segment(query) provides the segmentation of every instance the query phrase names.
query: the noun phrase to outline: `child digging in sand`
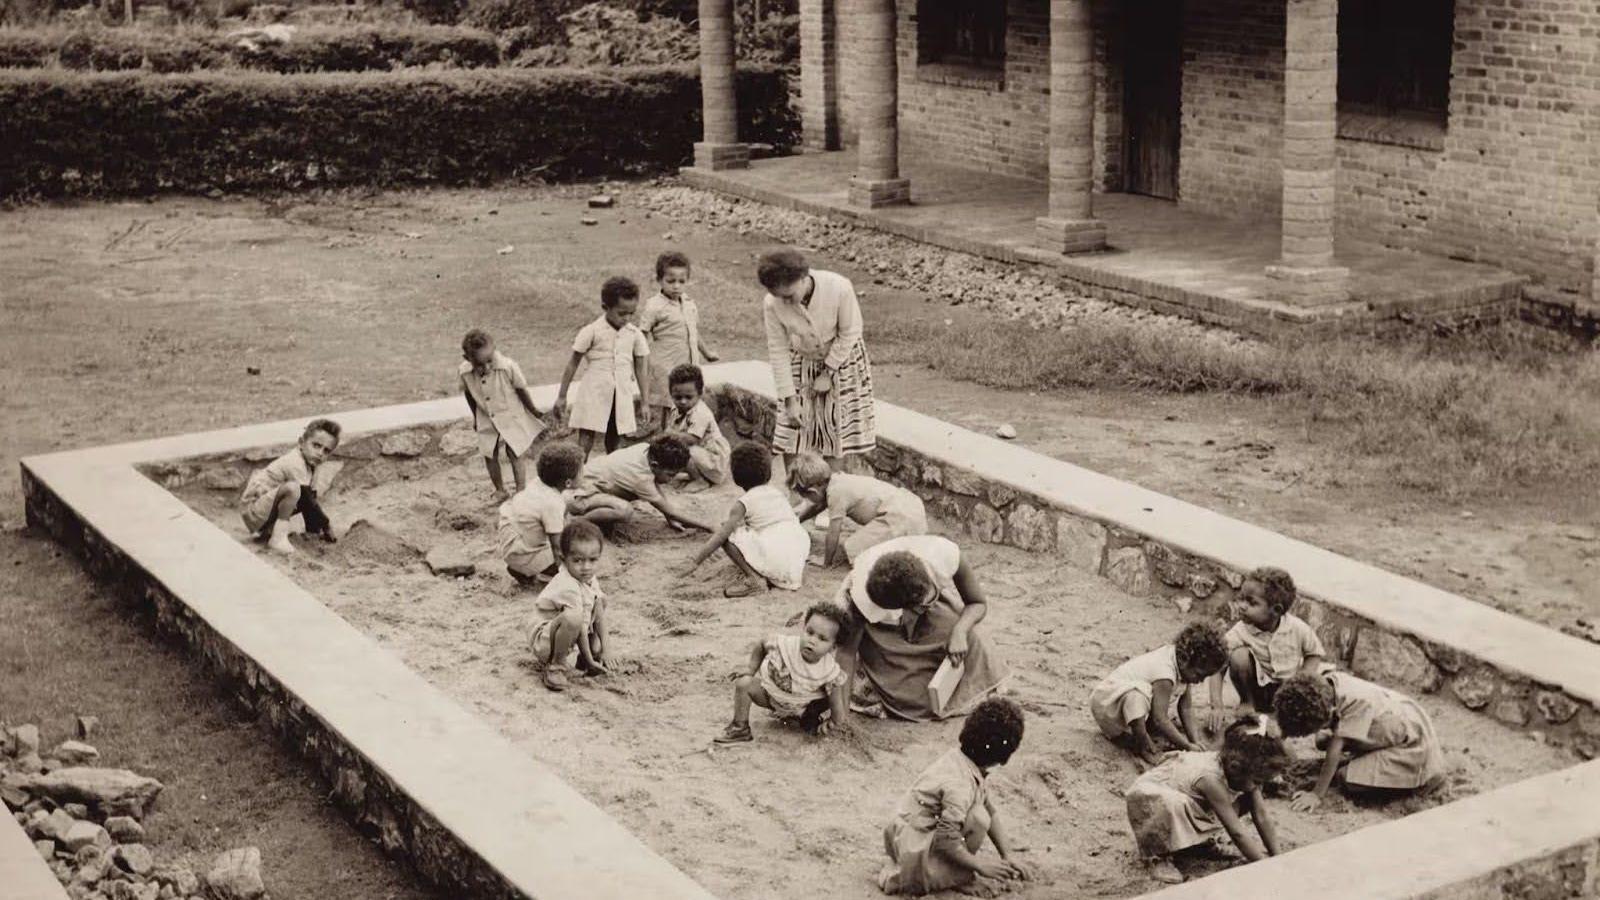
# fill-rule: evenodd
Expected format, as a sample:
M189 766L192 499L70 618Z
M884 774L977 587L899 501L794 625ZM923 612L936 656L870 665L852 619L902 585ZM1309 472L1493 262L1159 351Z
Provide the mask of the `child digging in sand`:
M748 719L752 704L768 710L781 719L798 720L806 731L822 737L846 722L845 675L834 654L848 620L846 612L832 603L818 602L805 611L801 635L774 635L752 647L747 673L736 676L733 720L715 742L723 745L754 740Z
M558 442L546 446L537 457L535 481L502 504L499 509L498 530L501 556L511 577L522 585L535 585L547 581L557 573L560 559L559 539L567 520L569 502L563 493L572 488L583 467L583 453L574 443ZM584 503L573 501L582 516L597 525L605 525L627 518L627 504L606 496L607 502Z
M265 540L270 550L289 554L296 551L288 538L292 517L300 514L307 534L318 535L328 542L335 541L331 523L317 500L318 489L326 490L326 479L318 481L318 470L338 446L341 430L337 423L327 419L317 419L308 423L295 447L250 476L240 498L241 517L256 540Z
M610 650L606 629L605 598L595 578L605 541L598 527L584 519L576 519L563 529L559 543L561 570L539 594L535 607L537 618L530 640L535 666L541 670L543 684L552 691L564 691L568 685L566 673L575 658L581 674L595 676L607 674L605 663Z
M1306 622L1290 613L1297 596L1293 579L1285 570L1262 566L1252 571L1240 587L1234 606L1239 619L1225 634L1229 652L1228 676L1241 699L1240 714L1270 711L1274 694L1280 685L1295 674L1319 672L1326 652L1318 636ZM1222 676L1218 674L1210 681L1211 725L1214 732L1220 729L1224 716Z
M886 894L922 895L949 889L990 896L1008 889L1014 882L1032 879L1030 871L1015 860L1008 833L988 791L987 778L993 769L1007 763L1019 746L1024 730L1023 712L1015 703L1001 698L986 699L975 708L961 729L958 749L952 749L925 769L900 801L894 818L884 830L884 845L889 861L877 877L878 886ZM986 838L993 843L1000 858L989 859L978 856Z
M702 399L705 387L703 375L698 367L685 364L673 369L667 379L672 407L664 411L664 432L680 436L690 447L690 463L686 473L690 478L698 478L710 485L720 485L728 479L730 446L714 415Z
M598 510L610 510L615 514L603 516L610 523L628 521L632 514L631 501L642 500L650 503L675 527L690 527L709 532L714 530L712 526L664 495L659 487L687 468L690 458L689 447L676 435L660 435L645 443L634 444L590 461L585 467L578 487L569 492L568 512L594 519Z
M627 278L614 277L606 281L601 290L602 316L582 328L576 336L552 412L559 419L566 410L568 390L581 365L587 364L567 423L578 432L579 445L589 454L596 435L603 435L605 452L610 453L617 449L621 436L636 433L643 408L641 389L646 377L646 361L650 351L644 336L633 323L637 311L639 292L637 285Z
M463 361L458 369L464 396L472 412L479 445L497 499L504 500L509 496L504 487L500 463L501 450L509 458L517 491L522 491L526 484L524 456L537 437L541 427L522 371L516 362L496 351L492 337L482 330L474 329L466 333L462 343Z
M1267 815L1259 786L1283 773L1289 760L1281 739L1269 732L1269 719L1254 714L1241 717L1226 729L1220 752L1178 752L1165 762L1139 776L1125 793L1127 813L1140 853L1151 877L1166 884L1180 883L1184 877L1171 858L1174 853L1207 843L1219 830L1225 830L1241 853L1251 862L1280 852L1275 830ZM1258 847L1244 831L1240 814L1250 815L1264 847Z
M1227 665L1227 651L1221 629L1209 622L1191 622L1181 630L1174 641L1121 664L1095 687L1090 697L1090 712L1106 738L1130 746L1140 758L1153 767L1163 760L1155 735L1177 750L1205 751L1193 711L1190 687L1221 671ZM1174 706L1182 731L1173 721Z
M820 455L804 452L795 458L790 476L790 486L803 500L798 516L802 523L818 515L826 511L828 518L823 560L826 566L855 561L865 550L894 538L926 534L928 527L923 501L910 491L869 476L835 472ZM840 541L846 517L860 526L849 538Z
M1317 746L1325 752L1324 763L1313 789L1293 795L1291 809L1304 812L1314 811L1336 778L1342 774L1345 788L1352 793L1397 793L1433 788L1443 779L1445 764L1431 719L1414 699L1338 670L1317 675L1299 674L1283 684L1274 698L1275 715L1285 735L1296 738L1330 728L1318 737Z
M771 475L771 454L764 446L746 441L732 451L730 463L733 481L746 492L731 508L726 519L680 574L687 578L707 558L721 548L740 571L741 578L724 589L724 595L733 598L749 596L774 586L788 590L801 588L804 569L810 550L810 538L790 507L785 493L769 483Z

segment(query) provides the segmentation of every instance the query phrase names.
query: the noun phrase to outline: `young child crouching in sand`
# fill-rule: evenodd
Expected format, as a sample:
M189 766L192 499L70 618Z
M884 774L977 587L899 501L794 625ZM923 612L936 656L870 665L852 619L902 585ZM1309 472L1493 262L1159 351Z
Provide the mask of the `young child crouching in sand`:
M537 437L542 426L534 407L523 372L516 362L496 351L493 340L485 331L474 329L466 333L462 343L463 359L458 370L464 396L473 415L480 450L497 498L507 498L500 466L500 455L502 448L511 463L516 490L521 492L526 482L524 456Z
M577 487L569 492L568 512L611 524L629 520L632 514L631 501L642 500L651 504L675 527L690 527L709 532L714 528L663 494L659 485L670 481L688 466L690 458L689 447L676 435L659 435L648 442L634 444L588 462Z
M1280 686L1274 701L1275 714L1285 736L1297 737L1331 729L1318 737L1317 746L1325 752L1324 763L1313 790L1295 794L1290 807L1297 811L1314 811L1342 769L1344 787L1352 793L1402 792L1428 789L1441 783L1446 767L1432 721L1415 699L1340 671L1330 671L1319 675L1297 675Z
M1105 737L1131 747L1150 766L1162 762L1152 731L1177 750L1200 751L1207 749L1201 741L1198 722L1193 715L1190 687L1221 671L1227 665L1227 650L1220 628L1208 622L1191 622L1182 629L1174 641L1121 664L1095 687L1090 697L1090 711ZM1174 704L1182 731L1172 722Z
M1283 773L1289 760L1281 739L1270 733L1267 716L1251 714L1240 718L1226 729L1220 752L1180 752L1138 777L1125 793L1127 813L1141 856L1152 878L1173 885L1184 879L1170 855L1208 842L1217 831L1224 830L1249 862L1280 852L1275 830L1267 815L1259 786ZM1240 814L1250 815L1265 849L1259 847L1245 834Z
M797 719L807 731L822 737L846 721L844 686L847 677L835 658L835 651L849 620L844 610L829 602L817 602L806 611L800 635L774 635L753 647L747 672L736 677L733 719L716 741L719 745L753 741L749 720L751 705L760 706L781 719Z
M585 519L576 519L563 528L559 543L561 570L539 594L535 607L538 618L529 640L536 667L542 670L542 682L551 691L564 691L568 684L566 673L575 656L580 673L587 675L606 675L605 661L610 649L606 628L605 597L595 577L605 541L598 527Z
M769 483L771 474L771 454L764 446L746 441L732 451L730 463L733 481L746 492L731 508L726 519L680 574L687 578L707 558L719 549L724 551L740 572L742 578L724 588L724 595L733 598L749 596L773 586L794 591L801 587L804 569L810 550L810 538L790 507L785 493Z
M663 411L663 427L665 432L679 436L690 446L690 462L686 472L687 476L701 479L709 485L720 485L728 479L730 444L722 432L715 416L703 401L704 387L703 375L698 367L686 364L674 368L667 378L671 407Z
M500 505L498 513L498 532L501 556L511 577L522 585L537 584L547 581L557 573L560 559L559 538L566 524L569 503L564 493L572 487L583 468L583 453L574 443L558 442L546 446L539 454L536 465L537 480ZM611 506L598 505L583 516L599 526L626 517Z
M318 469L338 446L341 430L337 423L327 419L317 419L308 423L295 447L250 476L240 498L241 517L256 540L265 540L270 550L282 553L294 553L295 549L288 539L292 516L301 515L307 535L320 535L327 542L335 541L330 521L317 500L318 489L326 490L326 480L318 481Z
M1225 633L1229 656L1228 675L1241 699L1240 714L1271 711L1274 694L1280 685L1294 674L1319 672L1326 652L1317 634L1306 622L1290 613L1296 599L1296 588L1289 573L1274 567L1261 567L1252 571L1245 579L1234 602L1235 611L1240 620ZM1222 696L1222 678L1220 674L1210 681L1211 725L1214 732L1219 730L1225 718Z
M831 566L843 562L853 563L866 549L892 539L929 532L923 501L910 491L869 476L834 472L823 458L810 452L796 456L790 476L790 487L805 500L797 514L802 523L825 511L828 515L828 529L824 549L824 564ZM859 527L854 534L840 542L845 518L853 520Z
M1000 698L986 699L975 708L961 729L958 749L952 749L925 769L900 801L894 818L884 829L884 845L889 861L877 876L878 885L885 894L921 895L953 888L992 895L1008 888L1011 882L1031 879L1031 872L1012 858L1012 848L1000 815L988 793L987 778L992 769L1007 763L1019 746L1024 730L1023 712L1014 702ZM994 843L999 859L985 859L977 856L986 838Z

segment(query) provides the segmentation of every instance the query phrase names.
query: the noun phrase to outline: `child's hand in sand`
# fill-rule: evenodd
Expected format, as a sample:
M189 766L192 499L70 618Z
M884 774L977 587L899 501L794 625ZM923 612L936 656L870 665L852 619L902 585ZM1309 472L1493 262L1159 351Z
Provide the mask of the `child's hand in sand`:
M1313 812L1318 809L1322 801L1322 796L1314 791L1303 791L1295 793L1290 804L1291 809L1297 812Z

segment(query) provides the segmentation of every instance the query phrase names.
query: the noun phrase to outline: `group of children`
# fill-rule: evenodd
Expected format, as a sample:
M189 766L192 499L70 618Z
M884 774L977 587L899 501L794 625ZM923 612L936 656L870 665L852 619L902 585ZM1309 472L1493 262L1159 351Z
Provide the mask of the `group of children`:
M632 518L635 500L653 505L670 524L711 534L679 572L686 577L720 549L739 572L724 594L740 598L771 588L799 589L812 544L803 522L828 513L823 564L854 563L867 549L895 538L928 533L926 513L917 495L872 477L837 472L819 457L801 453L788 468L788 492L772 484L771 448L753 442L731 447L703 399L705 384L698 362L716 360L699 335L697 309L684 293L691 272L687 257L669 252L656 261L658 286L635 325L639 290L628 279L608 279L601 291L602 315L579 331L552 413L577 431L577 440L546 442L528 480L524 461L544 429L521 370L479 329L464 336L460 380L499 505L498 550L513 580L538 589L529 645L546 688L565 691L569 672L604 676L612 656L604 594L595 578L609 529ZM1291 612L1297 594L1288 573L1265 567L1249 574L1236 595L1232 628L1202 621L1188 623L1172 642L1125 662L1099 683L1088 698L1090 715L1106 737L1129 749L1150 767L1125 792L1129 822L1150 874L1165 883L1183 880L1171 857L1225 832L1249 861L1279 852L1260 789L1284 774L1289 758L1282 739L1316 734L1325 759L1313 788L1291 799L1295 811L1313 810L1337 779L1349 790L1418 790L1434 784L1442 775L1442 759L1429 717L1413 699L1333 669L1314 630ZM877 881L886 894L920 894L987 881L998 887L1033 876L1017 859L987 786L987 775L1017 752L1024 730L1022 710L998 696L981 702L966 719L956 746L922 772L904 796L883 835L887 862ZM798 634L775 634L753 645L746 670L734 674L734 715L717 743L750 742L749 710L757 705L822 735L846 723L846 675L834 655L851 624L845 609L825 601L806 610ZM301 515L307 533L334 541L332 525L318 502L322 464L339 445L339 424L322 418L309 423L295 448L251 476L240 499L245 525L273 549L289 553L288 522ZM719 524L703 521L665 485L721 484L730 478L742 492ZM1213 750L1193 710L1192 688L1209 682ZM1225 677L1241 698L1236 720L1223 728ZM646 441L618 446L643 423L657 432ZM515 492L502 485L501 459L511 463ZM569 406L566 398L580 366L588 366ZM1261 844L1244 833L1241 816L1251 817ZM998 860L978 855L985 841L994 844ZM590 459L596 435L603 439L604 454ZM859 526L845 538L846 519Z

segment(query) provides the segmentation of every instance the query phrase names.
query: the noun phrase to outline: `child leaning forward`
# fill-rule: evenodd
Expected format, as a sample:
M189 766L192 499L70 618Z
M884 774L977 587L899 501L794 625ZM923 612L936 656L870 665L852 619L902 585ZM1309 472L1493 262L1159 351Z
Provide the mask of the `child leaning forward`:
M575 519L563 529L560 540L561 570L539 594L535 605L537 620L529 640L535 667L541 670L543 684L552 691L564 691L568 684L565 672L575 660L581 673L587 675L606 675L605 662L610 650L605 617L605 597L595 577L605 541L597 525L583 519Z
M308 423L295 447L251 475L240 496L241 518L256 540L265 540L270 550L282 553L296 552L288 537L292 519L296 515L301 516L307 534L318 535L331 543L334 539L331 523L317 500L318 490L326 490L327 479L317 477L322 465L338 446L342 428L337 423L327 419L317 419Z
M1190 687L1221 671L1227 664L1226 646L1220 628L1209 622L1191 622L1168 644L1123 663L1098 684L1090 695L1090 712L1106 738L1129 745L1150 766L1161 763L1161 752L1154 741L1158 737L1177 750L1200 751L1207 749L1200 739L1199 724L1193 713ZM1174 709L1182 730L1172 721Z
M724 744L753 741L748 715L752 705L770 710L776 718L798 720L807 731L822 737L846 722L845 674L834 656L842 633L848 623L847 613L835 604L820 601L805 611L801 635L773 635L752 648L747 672L735 675L735 702L732 721L714 742Z
M691 575L700 564L719 549L723 550L738 569L741 579L724 588L724 595L731 598L750 596L773 586L788 590L798 590L802 584L804 569L810 550L810 538L793 511L784 492L770 484L771 454L765 446L746 441L732 451L730 463L733 481L746 492L733 504L724 522L680 573L683 578Z
M813 453L796 455L790 475L790 486L804 500L797 514L802 522L826 513L828 518L823 560L828 567L843 562L852 563L871 547L899 537L928 534L928 526L924 504L913 492L869 476L835 472L822 457ZM860 527L848 538L841 540L844 522L847 517Z

